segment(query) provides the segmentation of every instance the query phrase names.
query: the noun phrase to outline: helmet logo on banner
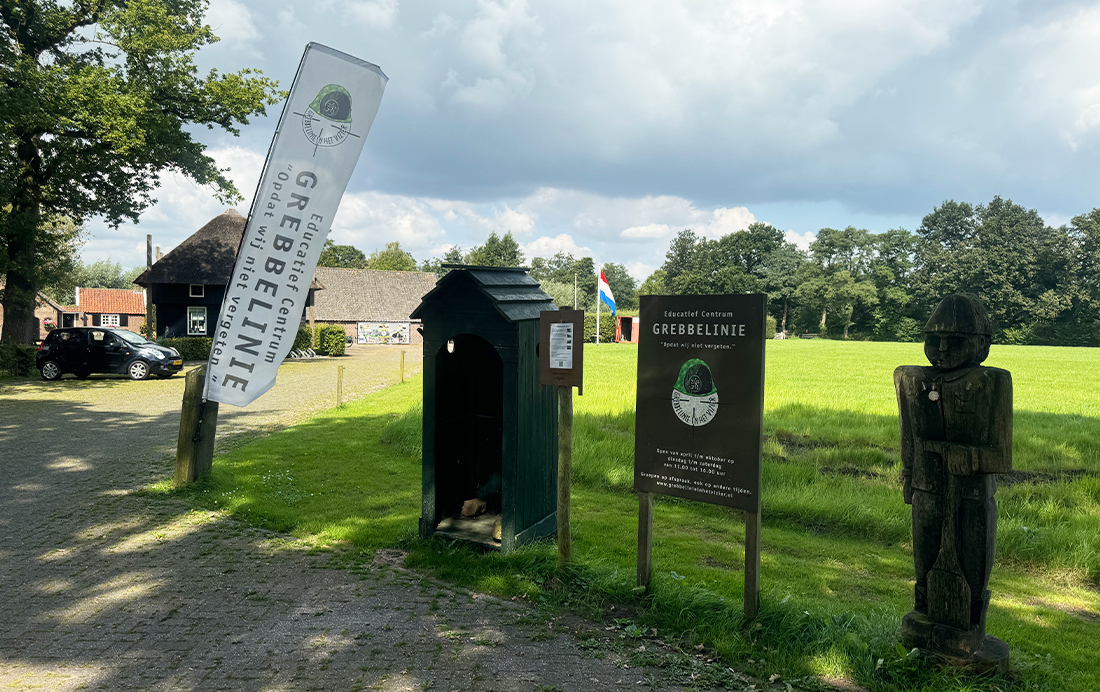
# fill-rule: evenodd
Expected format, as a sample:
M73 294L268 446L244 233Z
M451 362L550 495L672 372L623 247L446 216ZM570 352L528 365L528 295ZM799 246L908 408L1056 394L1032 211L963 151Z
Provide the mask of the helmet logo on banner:
M303 131L307 139L317 147L333 147L339 145L350 136L358 136L350 131L352 105L350 93L340 85L330 84L322 88L305 112L300 114L303 119Z
M683 364L673 391L671 401L673 409L678 418L686 424L695 427L706 425L714 418L718 410L719 401L711 370L707 363L700 359L690 359Z

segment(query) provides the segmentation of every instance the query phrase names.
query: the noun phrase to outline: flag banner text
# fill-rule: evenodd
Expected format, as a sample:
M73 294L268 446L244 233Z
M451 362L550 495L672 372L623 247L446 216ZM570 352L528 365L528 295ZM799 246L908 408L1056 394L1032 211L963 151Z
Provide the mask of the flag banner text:
M268 156L215 328L204 392L205 399L243 407L274 386L278 368L290 350L301 321L316 265L336 212L376 114L388 77L375 65L312 42L306 48Z

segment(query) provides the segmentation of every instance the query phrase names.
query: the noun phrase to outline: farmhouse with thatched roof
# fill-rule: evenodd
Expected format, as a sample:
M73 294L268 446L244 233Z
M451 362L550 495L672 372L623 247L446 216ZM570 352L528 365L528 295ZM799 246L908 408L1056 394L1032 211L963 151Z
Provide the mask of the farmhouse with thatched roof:
M135 283L147 289L156 311L157 337L210 336L217 321L220 307L232 274L236 255L245 227L246 219L233 209L229 209L210 221L155 263L135 279Z
M157 336L210 336L213 332L244 232L246 218L231 208L213 219L160 259L134 281L146 288L156 308ZM419 343L419 335L408 317L426 293L434 288L436 278L434 273L383 271L318 267L313 278L302 319L311 322L339 324L359 343Z

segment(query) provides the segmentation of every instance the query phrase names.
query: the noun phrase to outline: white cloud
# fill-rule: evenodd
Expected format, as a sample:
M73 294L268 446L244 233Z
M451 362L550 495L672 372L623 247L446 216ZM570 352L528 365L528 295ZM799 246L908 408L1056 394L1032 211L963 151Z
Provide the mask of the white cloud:
M235 0L211 0L204 22L210 25L216 35L228 44L235 44L255 41L261 36L254 23L251 11L243 4Z
M804 251L809 249L809 245L816 240L816 232L808 231L801 233L791 230L787 230L784 235L784 239L788 242L792 243Z
M660 266L637 262L627 262L625 265L628 273L637 281L639 285L655 271Z
M642 226L634 226L623 230L620 234L623 238L649 240L657 238L662 238L671 235L673 231L669 225L665 224L649 224Z
M398 17L399 9L397 0L373 0L365 2L356 0L345 0L342 4L343 11L355 21L372 29L379 30L387 30L393 27Z
M711 220L699 229L700 233L709 238L717 238L746 229L757 219L745 206L735 208L720 208L713 211Z
M560 252L572 255L577 258L592 255L592 250L587 247L579 246L570 235L562 233L555 237L543 236L521 247L528 262L535 257L551 257Z

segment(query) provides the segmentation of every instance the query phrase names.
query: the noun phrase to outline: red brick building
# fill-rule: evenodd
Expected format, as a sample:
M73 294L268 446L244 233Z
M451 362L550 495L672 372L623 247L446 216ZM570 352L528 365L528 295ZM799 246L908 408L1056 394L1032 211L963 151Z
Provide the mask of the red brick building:
M84 288L76 287L75 292L76 305L66 306L60 326L110 326L123 328L138 333L145 319L145 300L144 291L140 289L120 289Z

